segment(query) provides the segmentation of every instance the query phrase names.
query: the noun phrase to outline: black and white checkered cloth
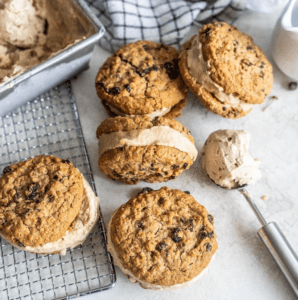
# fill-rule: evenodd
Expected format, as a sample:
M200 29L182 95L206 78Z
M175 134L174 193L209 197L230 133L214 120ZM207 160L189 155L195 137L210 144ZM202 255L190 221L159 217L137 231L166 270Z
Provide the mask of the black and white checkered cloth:
M248 2L257 0L207 0L203 1L191 0L186 1L178 0L87 0L92 7L95 8L97 15L107 30L105 37L101 39L101 46L106 49L112 52L124 44L128 44L137 40L149 40L175 46L181 46L181 42L189 30L193 23L200 24L216 20L233 23L246 8ZM269 0L275 2L279 0Z

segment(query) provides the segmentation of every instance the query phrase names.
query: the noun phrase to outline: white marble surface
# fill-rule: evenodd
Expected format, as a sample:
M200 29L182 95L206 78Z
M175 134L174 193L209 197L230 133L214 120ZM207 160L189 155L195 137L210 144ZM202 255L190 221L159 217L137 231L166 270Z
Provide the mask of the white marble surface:
M81 299L138 299L189 299L228 300L235 299L294 300L295 296L281 273L271 258L257 235L260 225L243 197L236 191L224 191L210 182L202 171L199 157L191 168L180 176L177 180L162 184L153 184L141 183L135 186L128 186L113 181L104 176L97 167L98 149L95 133L97 126L107 116L95 92L94 81L97 70L110 54L97 47L92 60L91 69L80 75L73 84L84 134L95 178L96 185L105 221L108 222L112 212L146 186L156 189L165 185L188 191L215 216L215 226L218 237L219 247L215 261L211 264L208 274L196 283L184 289L170 292L160 292L144 290L137 284L132 284L117 267L117 282L115 287L111 290L88 296ZM210 133L219 129L244 129L251 133L250 153L261 160L262 179L248 189L253 198L268 221L277 221L294 248L298 252L298 186L297 182L298 178L298 91L288 91L286 87L289 81L274 65L274 86L271 94L279 98L263 112L264 105L256 106L248 116L238 120L228 120L207 111L194 96L190 95L182 116L178 120L189 128L193 134L199 151ZM242 15L235 25L252 36L257 44L261 46L271 61L270 48L271 34L277 18L281 11L280 7L271 14L266 15L249 11ZM267 195L267 201L261 200L262 195Z

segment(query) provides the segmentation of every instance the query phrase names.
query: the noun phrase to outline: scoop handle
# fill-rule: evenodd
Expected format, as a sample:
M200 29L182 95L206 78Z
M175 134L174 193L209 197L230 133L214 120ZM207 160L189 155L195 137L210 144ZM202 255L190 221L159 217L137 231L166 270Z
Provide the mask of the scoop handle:
M290 285L293 289L296 296L298 296L298 259L297 255L294 251L279 227L275 222L271 222L261 228L258 232L259 236L265 245L267 249L284 275Z

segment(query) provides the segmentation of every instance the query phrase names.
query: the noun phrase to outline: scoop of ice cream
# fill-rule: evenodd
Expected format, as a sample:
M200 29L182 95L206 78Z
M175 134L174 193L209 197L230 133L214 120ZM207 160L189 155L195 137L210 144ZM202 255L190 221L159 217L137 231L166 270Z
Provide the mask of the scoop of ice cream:
M253 159L248 151L250 136L246 131L240 130L220 130L211 134L208 138L203 148L202 157L202 165L208 176L217 184L223 187L230 189L246 184L254 184L256 180L260 178L261 175L258 169L260 162L258 159Z
M39 44L40 46L46 42L45 30L47 25L44 17L45 9L45 1L23 0L6 0L0 4L0 40L1 40L17 47L25 48L29 48Z

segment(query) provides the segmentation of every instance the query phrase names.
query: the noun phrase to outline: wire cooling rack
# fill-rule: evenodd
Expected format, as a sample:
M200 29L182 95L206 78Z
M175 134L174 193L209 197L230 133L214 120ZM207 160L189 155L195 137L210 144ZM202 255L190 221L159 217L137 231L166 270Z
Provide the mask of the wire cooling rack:
M116 277L112 259L106 248L106 234L105 227L102 217L83 245L68 251L65 256L55 255L38 255L23 251L13 247L3 239L0 240L0 299L27 299L72 299L84 295L108 289L115 285ZM74 164L84 175L95 191L94 181L85 144L79 119L76 105L70 82L67 82L19 108L5 117L0 118L0 175L5 166L41 154L52 154L59 157L71 160Z

